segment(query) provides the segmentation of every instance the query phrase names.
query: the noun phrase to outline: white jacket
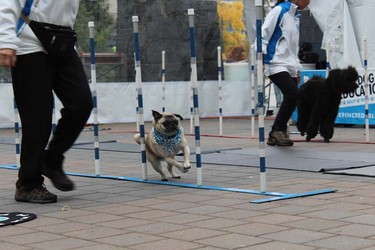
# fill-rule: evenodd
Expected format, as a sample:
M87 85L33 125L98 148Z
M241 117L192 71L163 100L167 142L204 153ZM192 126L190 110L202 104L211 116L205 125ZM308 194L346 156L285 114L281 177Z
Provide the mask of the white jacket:
M290 73L292 77L296 77L298 72L301 68L300 61L298 57L299 43L299 30L300 22L299 18L300 16L297 11L298 6L290 2L285 2L276 6L268 13L262 26L262 38L263 48L265 56L264 58L265 68L265 74L268 76L285 71Z
M45 51L41 44L32 31L29 26L19 19L19 17L27 1L30 5L29 18L36 21L72 27L75 20L79 5L79 0L0 0L0 49L5 48L16 50L18 55L27 54L37 52Z

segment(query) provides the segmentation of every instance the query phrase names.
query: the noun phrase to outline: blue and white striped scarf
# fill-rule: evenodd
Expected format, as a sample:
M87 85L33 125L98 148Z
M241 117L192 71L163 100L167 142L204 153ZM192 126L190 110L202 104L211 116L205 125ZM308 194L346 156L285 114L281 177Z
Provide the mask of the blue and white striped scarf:
M154 140L158 145L162 146L164 150L170 153L177 153L179 150L178 146L180 143L182 139L182 130L183 129L179 128L176 135L169 136L161 133L156 130L153 128L152 127L152 132Z

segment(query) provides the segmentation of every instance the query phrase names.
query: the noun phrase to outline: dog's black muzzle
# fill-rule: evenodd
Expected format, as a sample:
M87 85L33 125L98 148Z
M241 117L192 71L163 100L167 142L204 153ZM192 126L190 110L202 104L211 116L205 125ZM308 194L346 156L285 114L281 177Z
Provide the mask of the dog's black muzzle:
M171 120L163 122L163 125L165 129L165 133L170 133L177 132L179 128L178 123L178 121L176 120Z

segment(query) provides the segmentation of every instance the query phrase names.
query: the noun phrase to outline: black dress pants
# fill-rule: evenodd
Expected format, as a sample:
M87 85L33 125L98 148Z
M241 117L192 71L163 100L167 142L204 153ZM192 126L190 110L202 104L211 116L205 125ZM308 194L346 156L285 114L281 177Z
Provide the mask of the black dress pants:
M272 127L272 131L287 131L287 124L292 114L296 107L298 100L298 87L297 78L292 78L288 72L281 72L276 74L269 76L270 80L280 89L283 95L283 100L281 104Z
M48 146L48 150L52 152L56 155L63 155L73 144L79 135L86 123L90 115L92 108L92 100L91 91L80 59L77 54L67 57L53 57L41 52L17 56L17 61L16 65L12 70L13 90L20 117L22 129L21 154L20 160L21 164L18 175L18 180L16 184L18 188L22 186L25 190L30 190L42 184L44 180L42 173L44 154L46 148L51 134L53 102L53 91L61 102L63 106L61 110L61 118L58 122L55 133Z

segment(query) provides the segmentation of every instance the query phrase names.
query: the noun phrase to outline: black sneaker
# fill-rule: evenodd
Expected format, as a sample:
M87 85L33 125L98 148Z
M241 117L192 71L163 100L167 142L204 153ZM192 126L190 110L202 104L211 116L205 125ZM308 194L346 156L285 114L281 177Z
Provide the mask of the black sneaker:
M44 184L41 185L31 190L25 190L21 187L22 188L16 188L15 196L15 200L21 202L26 202L43 204L48 203L53 203L57 202L57 196L49 192L44 185Z
M62 155L56 155L47 150L45 152L45 157L43 167L43 175L49 178L53 184L56 188L62 191L70 191L74 189L74 184L67 176L64 172L63 170L63 166L64 156Z
M45 165L44 164L43 171L43 175L44 175L50 179L52 183L55 187L56 188L62 191L70 191L74 189L74 184L67 176L62 169L57 169L49 168Z
M276 140L269 134L267 142L267 145L271 146L275 146L276 144Z
M285 131L271 131L269 134L268 140L267 141L267 145L274 146L276 145L281 146L293 146L294 143L293 142L289 137L288 133Z

